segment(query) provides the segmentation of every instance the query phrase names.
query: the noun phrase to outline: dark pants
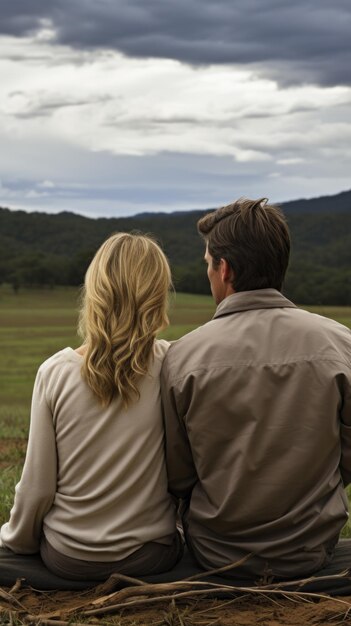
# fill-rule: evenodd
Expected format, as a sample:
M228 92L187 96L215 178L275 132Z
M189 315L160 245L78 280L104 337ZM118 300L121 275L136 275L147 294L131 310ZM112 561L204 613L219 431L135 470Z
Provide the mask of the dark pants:
M150 574L158 574L172 569L181 558L183 551L183 541L177 532L171 544L167 545L155 542L151 542L147 543L124 559L118 561L108 562L95 562L86 561L66 556L60 553L53 548L45 538L42 541L40 549L41 558L48 569L56 575L69 580L85 580L89 579L100 580L105 580L113 573L118 572L125 575L138 577Z
M347 576L342 579L337 579L321 580L314 582L308 583L300 590L305 591L326 593L332 595L351 595L351 539L341 539L336 546L333 558L329 564L312 574L311 577L327 577L334 576L343 572L348 572Z
M272 584L285 583L289 582L287 589L292 590L298 589L307 592L326 593L332 595L351 595L351 539L340 539L334 549L334 553L332 559L328 564L312 574L300 575L297 580L312 578L328 577L328 579L308 582L301 587L295 582L293 577L288 579L278 578L273 579ZM232 572L229 570L217 576L227 580L227 583L244 587L256 586L262 584L259 580L246 576L240 572L240 568L238 569L233 568ZM188 509L184 509L182 517L183 526L187 547L193 559L196 561L196 554L192 547L191 537L189 535L187 517ZM330 579L329 577L345 572L348 572L346 576L341 579ZM214 576L206 580L214 580L218 578ZM204 569L211 569L209 565ZM213 565L212 569L216 569Z
M302 592L325 593L331 595L351 595L351 539L345 539L339 541L335 548L334 554L332 560L325 566L312 574L301 575L297 578L295 577L283 578L277 577L272 580L271 585L283 583L287 584L286 589L291 591L298 590ZM218 575L219 579L226 579L227 584L231 584L242 587L260 586L264 584L256 578L248 577L240 573L240 567L237 571L234 567L232 571L229 570ZM331 579L330 577L346 572L346 575L339 579ZM297 581L310 578L310 582L306 582L302 587ZM196 559L191 549L191 542L187 541L188 548L194 559ZM207 579L215 581L217 576L213 576ZM315 580L324 577L328 577L328 579L320 580Z
M56 576L47 569L39 555L18 555L6 549L0 549L0 585L12 586L18 578L25 578L26 583L37 589L81 589L94 586L98 581L93 574L90 579L78 581ZM198 565L186 547L183 557L172 570L164 573L141 576L146 582L155 583L165 583L180 580L205 571ZM314 576L331 576L351 568L351 540L341 540L336 548L334 558L329 565L315 573ZM298 587L299 590L309 592L324 593L336 596L351 595L351 577L350 579L317 581L309 583L302 588ZM229 579L219 575L212 575L201 580L209 580L218 584L231 584L237 586L252 586L255 582L233 577ZM297 586L292 579L289 590L294 590Z

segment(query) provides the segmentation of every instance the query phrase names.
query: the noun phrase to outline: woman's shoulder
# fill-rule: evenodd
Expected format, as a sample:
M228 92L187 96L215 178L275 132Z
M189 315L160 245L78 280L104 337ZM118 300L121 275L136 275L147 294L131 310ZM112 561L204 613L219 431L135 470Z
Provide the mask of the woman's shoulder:
M77 363L81 362L82 357L74 350L70 346L55 353L44 361L40 366L38 370L42 375L48 374L57 368L61 368L65 365L71 363Z
M171 344L167 341L163 339L156 339L154 345L154 354L156 359L163 361L164 358Z
M71 348L66 348L57 352L44 361L40 366L38 370L35 383L37 390L44 393L47 401L51 405L52 400L56 398L56 394L64 388L76 388L81 378L81 365L82 357Z

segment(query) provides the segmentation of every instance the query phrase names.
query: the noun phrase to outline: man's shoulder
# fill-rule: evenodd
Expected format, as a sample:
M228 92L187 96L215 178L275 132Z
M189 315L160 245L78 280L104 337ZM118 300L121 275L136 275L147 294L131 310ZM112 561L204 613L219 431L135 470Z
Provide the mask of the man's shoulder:
M214 346L218 343L218 331L219 320L214 319L195 329L172 343L166 355L164 363L164 368L176 375L204 365L208 359L208 355L212 350Z
M175 341L171 343L170 350L169 348L168 354L171 352L175 354L178 351L188 350L187 349L191 350L192 346L202 343L205 338L207 339L215 336L216 331L216 327L218 324L218 320L213 319L191 331Z
M323 331L323 330L331 336L339 336L345 339L351 340L351 329L334 319L318 313L299 308L294 310L294 316L299 319L299 324L303 327L310 330L314 329L317 331Z

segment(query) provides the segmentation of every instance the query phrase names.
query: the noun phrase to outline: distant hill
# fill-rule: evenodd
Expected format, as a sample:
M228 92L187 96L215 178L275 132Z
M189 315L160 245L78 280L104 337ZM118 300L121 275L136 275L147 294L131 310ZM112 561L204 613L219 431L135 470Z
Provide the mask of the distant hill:
M342 212L347 212L351 211L351 190L328 196L323 196L310 199L300 199L282 203L280 205L283 209L285 213L314 213L316 212L320 214L326 212L331 213Z
M203 243L197 233L196 222L206 211L193 211L170 213L145 213L131 217L90 219L67 211L58 214L30 213L0 208L0 282L11 282L15 290L24 285L53 286L57 284L78 284L82 282L87 265L101 242L113 232L139 230L153 234L162 245L171 262L177 290L208 294L209 288L203 262ZM285 288L286 294L300 303L351 304L351 190L335 195L318 198L297 200L281 204L288 220L292 235L292 259Z

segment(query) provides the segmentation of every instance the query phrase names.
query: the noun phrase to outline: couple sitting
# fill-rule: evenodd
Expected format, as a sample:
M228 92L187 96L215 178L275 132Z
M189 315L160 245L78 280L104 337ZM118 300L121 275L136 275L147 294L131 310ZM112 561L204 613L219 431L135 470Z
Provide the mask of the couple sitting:
M84 344L76 350L66 348L45 361L39 369L34 388L27 456L9 521L1 529L2 546L22 555L39 552L49 571L71 580L104 580L114 571L137 577L171 570L183 555L182 539L176 527L176 513L180 510L187 546L201 567L211 570L252 555L231 575L255 581L265 575L284 579L329 572L328 567L351 567L350 542L338 544L338 537L348 515L344 487L351 478L351 333L345 326L299 309L280 293L289 258L289 231L283 214L264 200L240 200L203 217L197 225L206 243L207 272L217 309L211 321L171 345L155 336L167 323L167 302L171 279L168 263L159 246L147 236L121 233L112 236L100 247L87 272L79 325Z

